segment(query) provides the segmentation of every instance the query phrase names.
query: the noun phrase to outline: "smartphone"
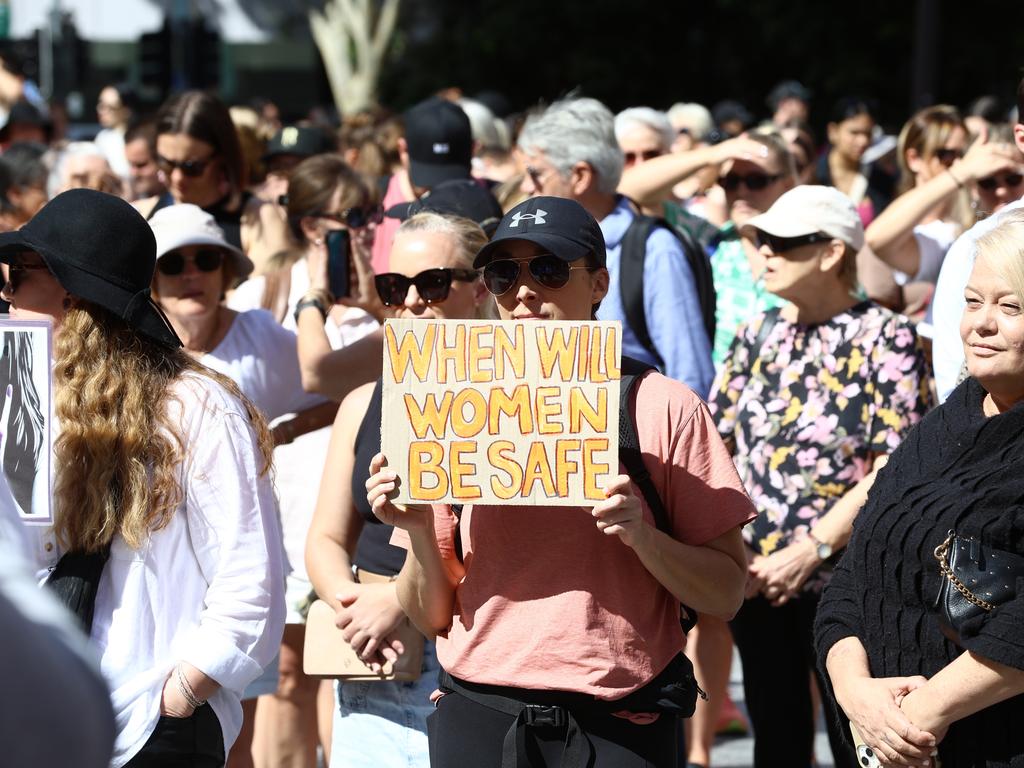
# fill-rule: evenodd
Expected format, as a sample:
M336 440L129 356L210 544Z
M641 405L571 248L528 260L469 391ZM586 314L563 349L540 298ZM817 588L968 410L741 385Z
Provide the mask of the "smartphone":
M328 260L328 279L330 292L336 297L348 297L351 292L350 263L351 240L348 230L339 229L329 231L326 236L326 241Z
M867 768L880 768L881 764L879 759L872 749L866 745L863 738L854 724L850 722L850 729L853 739L856 751L858 764Z

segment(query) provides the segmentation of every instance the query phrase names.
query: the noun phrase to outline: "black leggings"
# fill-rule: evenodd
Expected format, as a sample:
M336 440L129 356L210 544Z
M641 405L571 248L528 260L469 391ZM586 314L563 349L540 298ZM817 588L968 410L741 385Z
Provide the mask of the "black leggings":
M161 716L154 731L141 750L123 768L221 768L225 763L223 734L218 720L209 704L198 708L189 718L177 718Z
M516 718L471 701L458 693L447 693L438 702L437 709L427 719L431 768L501 768L503 739ZM594 758L587 768L676 768L678 760L680 721L675 717L662 714L654 724L636 725L625 719L605 714L577 714L576 718L585 736L593 747ZM559 768L566 734L566 727L544 727L532 726L526 742L527 765L519 768Z
M780 766L803 768L811 765L814 731L809 672L816 671L812 632L818 597L804 594L779 607L774 607L764 598L759 596L746 601L731 624L734 640L739 651L742 666L745 700L754 733L754 768L773 768ZM834 712L819 678L827 729L836 768L853 768L858 765L852 747L843 740Z

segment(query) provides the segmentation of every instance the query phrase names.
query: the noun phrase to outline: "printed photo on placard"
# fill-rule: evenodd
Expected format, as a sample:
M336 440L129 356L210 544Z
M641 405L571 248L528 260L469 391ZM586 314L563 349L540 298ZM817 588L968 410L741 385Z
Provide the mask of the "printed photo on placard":
M18 507L20 516L26 523L45 524L52 523L50 483L52 390L51 357L51 328L48 322L1 319L0 324L0 436L0 463Z

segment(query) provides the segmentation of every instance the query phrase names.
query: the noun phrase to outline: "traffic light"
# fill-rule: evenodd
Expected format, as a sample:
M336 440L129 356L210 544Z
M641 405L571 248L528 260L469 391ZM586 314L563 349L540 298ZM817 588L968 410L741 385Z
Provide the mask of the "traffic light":
M217 31L208 27L202 17L191 21L187 27L185 51L187 78L191 87L203 89L212 89L218 87L220 82L221 40Z
M147 33L141 35L138 48L140 82L144 88L155 90L161 99L170 91L172 66L171 31L169 23L165 22L159 31Z

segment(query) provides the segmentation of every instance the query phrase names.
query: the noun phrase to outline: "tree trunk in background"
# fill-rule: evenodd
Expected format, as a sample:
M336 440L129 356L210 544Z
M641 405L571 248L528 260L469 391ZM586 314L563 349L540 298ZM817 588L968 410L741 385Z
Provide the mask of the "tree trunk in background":
M375 104L382 61L395 28L400 0L383 0L379 3L372 0L326 0L323 11L313 9L309 11L310 28L324 64L336 106L342 115L350 115Z

